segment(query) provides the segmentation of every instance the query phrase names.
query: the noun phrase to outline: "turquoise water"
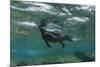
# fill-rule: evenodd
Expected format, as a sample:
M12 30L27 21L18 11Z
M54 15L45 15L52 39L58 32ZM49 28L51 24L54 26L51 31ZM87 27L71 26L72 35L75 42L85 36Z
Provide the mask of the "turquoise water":
M45 56L45 57L50 56L55 56L68 55L76 57L75 54L75 52L90 53L95 53L95 6L93 5L79 5L65 4L47 3L28 2L23 1L11 1L11 37L11 63L16 64L20 61L23 60L27 61L28 62L32 63L32 58L36 57L40 57ZM72 37L74 41L72 42L70 42L66 40L64 41L65 45L65 48L61 48L63 47L58 43L51 43L49 44L53 47L52 48L48 48L46 45L46 44L42 38L38 27L41 23L41 20L45 18L47 17L50 19L56 20L58 21L57 24L59 24L62 28L63 29L61 34L64 35L64 34L68 34ZM68 28L70 31L70 32L67 30Z

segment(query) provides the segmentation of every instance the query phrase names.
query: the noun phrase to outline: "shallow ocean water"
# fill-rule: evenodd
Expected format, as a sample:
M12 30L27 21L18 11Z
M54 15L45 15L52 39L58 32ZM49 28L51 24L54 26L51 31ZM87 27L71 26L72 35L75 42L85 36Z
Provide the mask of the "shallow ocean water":
M78 58L80 63L83 59L84 61L85 54L88 55L86 54L90 53L90 58L93 54L93 57L91 58L95 58L95 6L93 5L80 5L66 4L48 3L35 2L19 1L11 1L11 5L10 7L11 13L10 17L11 15L11 63L12 65L16 65L22 61L22 62L24 61L28 63L28 65L35 64L42 64L42 59L41 61L37 61L41 56L44 60L46 57L61 56L57 58L62 58L62 56L64 56L72 58L77 58L73 61L75 62L79 62L77 60ZM58 43L51 43L49 44L53 47L52 48L48 48L46 45L46 44L42 38L38 27L41 23L41 20L45 18L47 18L59 21L56 23L62 27L62 35L67 34L72 37L74 41L72 42L70 42L66 40L64 41L65 45L65 48L61 48L63 47ZM47 59L44 64L48 64L49 63L48 61L52 59ZM79 57L81 56L77 54L82 54L83 56L84 57ZM66 61L64 63L70 62L70 60ZM35 60L33 59L37 57L40 57ZM56 63L56 61L55 62L51 61L52 63ZM57 59L52 58L54 59L52 60L57 60ZM59 64L61 60L58 60L59 62ZM95 59L92 60L93 62ZM90 60L88 60L88 61L92 61ZM46 63L47 61L48 63Z

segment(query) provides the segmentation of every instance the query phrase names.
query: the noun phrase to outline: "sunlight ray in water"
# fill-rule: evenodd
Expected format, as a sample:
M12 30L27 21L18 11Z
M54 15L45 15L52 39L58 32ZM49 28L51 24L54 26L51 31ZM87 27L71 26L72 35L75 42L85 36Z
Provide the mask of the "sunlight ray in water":
M35 5L39 7L42 7L48 9L52 9L54 7L47 4L42 3L30 2L22 2L25 4L31 5Z
M61 9L65 11L69 14L67 15L72 15L72 13L65 7L64 7Z
M68 21L79 22L88 22L89 20L89 18L87 17L71 17L73 18L68 18Z
M23 26L35 27L38 27L36 23L34 22L30 22L24 21L26 22L19 22L21 21L15 23Z

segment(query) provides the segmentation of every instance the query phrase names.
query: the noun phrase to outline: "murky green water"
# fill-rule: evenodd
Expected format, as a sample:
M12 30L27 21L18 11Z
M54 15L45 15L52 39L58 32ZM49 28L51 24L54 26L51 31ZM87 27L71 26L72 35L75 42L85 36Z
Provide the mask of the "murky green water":
M39 57L41 57L45 59L45 57L61 56L57 58L62 58L62 56L69 57L70 55L70 58L77 58L72 60L74 60L74 62L77 62L77 59L80 59L79 61L81 62L84 58L85 56L81 58L79 57L77 53L84 54L90 53L90 58L95 52L95 6L91 5L79 5L65 4L47 3L43 3L19 1L11 1L11 21L11 63L16 65L17 64L22 61L27 61L28 64L33 64L31 63L36 62L36 60L34 60L34 58ZM72 37L74 41L72 42L70 42L66 40L64 41L65 45L65 48L61 48L63 47L58 43L51 43L49 44L53 47L52 48L48 48L43 40L38 27L41 23L41 20L48 17L50 19L56 20L58 21L57 24L59 24L62 28L63 29L61 34L68 34ZM38 60L37 63L37 64L42 64L42 63L38 63L40 62ZM71 59L68 61L66 62L70 62ZM69 31L67 30L68 28L69 30ZM36 59L39 60L39 59L40 58ZM48 64L46 63L44 63L44 64ZM53 61L52 63L54 63ZM94 59L94 56L93 57Z

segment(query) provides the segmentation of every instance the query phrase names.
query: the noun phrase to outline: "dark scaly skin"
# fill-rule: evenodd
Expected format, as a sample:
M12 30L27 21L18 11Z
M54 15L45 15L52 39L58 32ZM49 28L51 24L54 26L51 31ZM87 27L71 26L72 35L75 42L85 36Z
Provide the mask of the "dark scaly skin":
M70 37L67 35L66 35L63 37L58 33L46 31L43 27L47 26L46 25L45 20L42 20L42 23L39 27L42 37L48 47L51 48L51 44L50 46L49 42L59 42L62 46L63 49L65 47L65 43L64 45L63 40L65 40L72 41Z
M61 35L53 32L48 32L41 28L40 27L40 31L43 39L48 47L51 48L50 44L48 43L51 42L59 42L62 46L64 49L65 45L63 42L63 40L67 40L66 39L70 41L72 41L66 34L66 36L62 38Z

